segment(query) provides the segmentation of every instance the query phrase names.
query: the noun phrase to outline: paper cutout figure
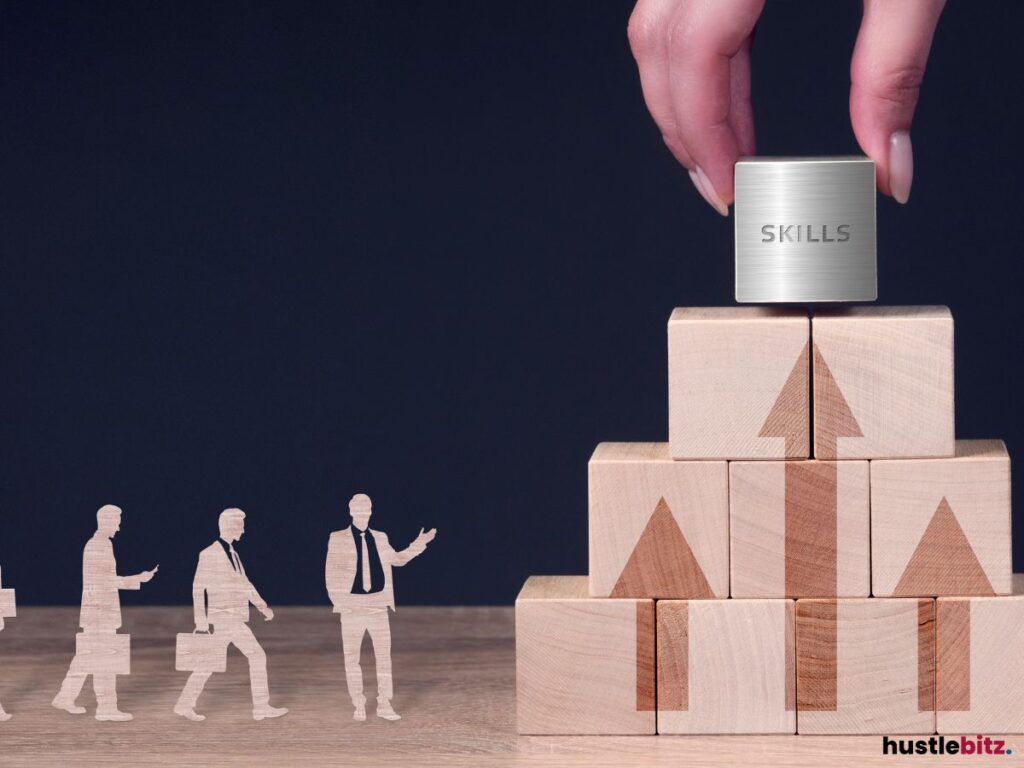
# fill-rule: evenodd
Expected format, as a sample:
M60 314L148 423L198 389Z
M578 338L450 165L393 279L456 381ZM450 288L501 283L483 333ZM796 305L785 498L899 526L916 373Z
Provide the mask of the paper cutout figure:
M16 611L15 590L0 588L0 632L5 628L5 619L15 617ZM12 715L6 712L0 703L0 723L11 719Z
M97 531L85 546L83 554L83 583L80 625L82 632L76 638L76 653L60 690L52 702L53 706L73 714L82 714L86 710L75 703L87 676L91 674L97 702L96 719L102 721L129 721L133 716L117 708L116 674L128 674L130 636L116 634L122 623L119 590L136 590L153 578L159 567L130 576L117 576L112 540L120 528L122 510L114 505L105 505L97 511Z
M249 580L241 560L233 545L243 535L245 514L241 509L231 508L223 511L219 518L219 538L200 553L193 585L193 594L196 642L191 646L194 654L182 653L179 636L178 657L192 658L176 665L178 669L191 669L191 674L174 708L175 713L193 721L202 721L206 717L195 712L195 707L203 688L213 672L222 668L218 656L226 656L228 645L233 644L248 658L254 720L282 717L289 710L270 706L265 652L249 627L250 603L258 609L266 621L272 621L274 614ZM209 634L208 642L199 636Z
M354 720L364 721L366 717L360 654L364 634L368 632L373 645L378 689L377 716L387 720L401 719L390 704L393 693L389 610L395 610L392 581L392 567L402 566L423 552L435 536L436 530L421 530L416 539L403 551L394 551L385 533L368 528L372 509L371 499L366 494L355 494L349 504L352 526L330 534L325 572L327 590L336 612L340 614L347 685L354 708Z

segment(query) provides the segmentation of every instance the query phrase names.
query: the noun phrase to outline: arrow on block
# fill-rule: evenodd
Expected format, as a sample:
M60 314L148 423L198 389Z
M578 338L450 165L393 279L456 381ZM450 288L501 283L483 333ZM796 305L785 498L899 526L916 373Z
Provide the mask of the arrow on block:
M784 468L785 498L785 597L829 597L837 594L837 520L838 502L837 465L830 461L787 461ZM786 457L803 457L807 455L808 437L807 414L807 349L806 345L758 434L763 437L784 437ZM823 397L826 406L821 412L814 432L821 435L827 451L817 458L834 458L837 436L861 436L860 429L815 344L813 348L814 397ZM803 411L798 410L802 401Z
M864 437L857 421L821 353L816 344L813 347L813 387L815 423L814 427L815 459L837 459L837 445L839 437Z

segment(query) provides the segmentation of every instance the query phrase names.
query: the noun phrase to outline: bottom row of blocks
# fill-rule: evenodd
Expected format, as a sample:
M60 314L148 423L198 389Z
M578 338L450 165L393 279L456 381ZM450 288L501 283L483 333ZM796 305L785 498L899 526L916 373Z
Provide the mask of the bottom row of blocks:
M1013 597L928 598L646 600L588 598L587 577L531 577L516 600L518 725L522 734L728 734L790 733L821 734L1024 733L1024 577L1015 575Z

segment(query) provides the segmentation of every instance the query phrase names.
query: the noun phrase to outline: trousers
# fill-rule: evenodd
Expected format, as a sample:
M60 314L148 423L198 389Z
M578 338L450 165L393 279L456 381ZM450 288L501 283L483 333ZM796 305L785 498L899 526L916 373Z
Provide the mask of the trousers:
M249 664L251 693L254 708L269 706L269 693L266 654L247 624L240 622L234 622L229 624L214 625L213 631L214 635L223 637L229 644L233 644L247 657ZM178 700L178 706L193 709L205 685L212 673L206 672L192 672Z
M72 661L61 687L58 697L62 700L72 704L79 696L89 674L93 674L93 687L96 698L98 711L117 710L116 674L107 673L91 673L82 671L84 664L77 654ZM101 634L116 634L116 630L111 630Z
M341 630L348 692L354 705L360 707L365 705L366 698L363 692L363 678L360 663L361 647L364 634L369 633L373 647L376 664L377 692L378 703L389 702L393 695L390 622L388 606L358 606L342 608L341 612Z

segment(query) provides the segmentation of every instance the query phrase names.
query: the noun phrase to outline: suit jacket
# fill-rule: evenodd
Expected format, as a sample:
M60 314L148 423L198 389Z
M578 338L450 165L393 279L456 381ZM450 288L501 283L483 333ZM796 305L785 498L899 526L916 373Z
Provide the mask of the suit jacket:
M392 581L392 567L404 565L424 551L425 546L415 542L402 551L396 551L391 546L385 533L369 529L373 536L384 573L384 587L381 592L369 594L352 594L352 588L356 574L357 552L351 526L330 534L325 572L327 590L334 607L334 612L340 612L345 608L360 606L385 606L395 609Z
M266 603L249 580L243 568L236 572L224 547L219 539L200 552L193 585L194 618L197 625L214 624L248 623L250 603L265 608Z
M121 626L122 621L119 594L119 590L138 589L142 586L136 576L124 577L116 574L116 563L111 539L98 532L86 543L83 553L83 583L80 619L80 626L83 630L91 632L114 632Z

